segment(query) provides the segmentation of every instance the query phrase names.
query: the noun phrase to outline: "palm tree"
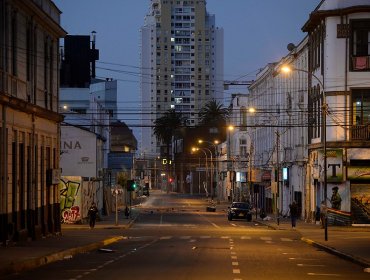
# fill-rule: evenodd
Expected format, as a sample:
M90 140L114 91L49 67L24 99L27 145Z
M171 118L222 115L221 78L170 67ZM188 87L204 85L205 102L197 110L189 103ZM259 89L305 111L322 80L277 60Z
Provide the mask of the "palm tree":
M207 103L205 105L200 111L199 113L200 125L202 126L215 127L219 128L225 126L230 113L229 109L224 107L221 103L213 99Z
M177 130L182 127L185 123L185 119L182 114L177 112L173 109L169 109L171 110L166 111L163 116L158 118L154 121L154 125L155 125L153 130L156 137L158 141L160 141L166 145L167 158L170 154L170 146L172 141L172 137L176 134ZM169 188L168 185L170 176L169 171L169 166L167 163L166 167L167 171L167 192L169 192Z
M185 119L182 115L181 113L177 112L173 109L169 109L171 110L166 111L163 116L158 118L154 121L154 125L155 125L153 130L157 140L163 142L167 147L167 154L169 154L169 147L171 143L173 137L178 129L182 127L185 123Z

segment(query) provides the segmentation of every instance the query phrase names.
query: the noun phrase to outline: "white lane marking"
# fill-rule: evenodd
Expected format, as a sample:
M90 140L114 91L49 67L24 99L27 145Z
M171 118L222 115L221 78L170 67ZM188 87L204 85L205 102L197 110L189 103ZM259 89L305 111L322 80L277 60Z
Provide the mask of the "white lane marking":
M209 222L216 228L220 228L221 227L212 222Z
M222 236L221 239L229 239L231 237L227 236Z
M233 251L229 253L231 253L231 255L236 255L236 252Z
M252 238L249 236L242 236L241 239L244 240L249 240Z
M291 257L287 259L292 260L301 260L310 261L314 261L318 259L314 259L302 258L297 258Z
M230 249L231 250L233 250L235 248L231 246Z
M231 223L232 226L236 227L238 225Z
M293 240L289 238L281 238L280 237L281 241L288 242L292 242Z
M240 264L237 262L232 262L232 266L238 266Z
M231 256L232 261L233 260L237 260L237 256Z
M293 255L297 255L299 253L289 253L285 252L281 254L285 255L292 254Z
M164 236L159 238L161 239L159 240L167 240L172 238L172 236Z
M185 239L189 239L192 237L190 236L181 236L180 239L187 240Z
M297 266L304 267L325 267L325 265L315 264L297 264Z
M332 276L339 277L342 275L338 274L328 274L314 273L307 273L307 275L314 276Z
M190 243L193 243L197 241L194 239L189 240Z
M260 237L261 240L267 241L271 241L273 239L270 237Z
M364 272L369 273L370 273L370 268L366 268L365 267Z
M233 273L236 274L240 274L240 269L233 269Z

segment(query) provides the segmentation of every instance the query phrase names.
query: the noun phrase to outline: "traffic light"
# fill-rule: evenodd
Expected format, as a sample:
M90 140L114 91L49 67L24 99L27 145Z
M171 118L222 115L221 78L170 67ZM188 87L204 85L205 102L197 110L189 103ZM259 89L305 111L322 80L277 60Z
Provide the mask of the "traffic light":
M136 185L135 181L133 180L127 180L127 191L135 191L137 186Z

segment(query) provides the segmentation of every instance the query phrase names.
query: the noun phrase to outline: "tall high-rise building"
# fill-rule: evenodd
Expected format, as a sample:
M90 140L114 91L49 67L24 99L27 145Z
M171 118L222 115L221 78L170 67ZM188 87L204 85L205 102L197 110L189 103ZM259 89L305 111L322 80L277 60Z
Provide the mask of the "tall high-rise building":
M207 102L213 99L223 102L223 29L215 27L215 16L207 13L205 0L188 1L182 0L151 0L149 11L145 18L145 22L141 30L141 66L142 70L141 81L142 128L139 146L140 152L146 155L159 155L160 147L153 132L154 121L166 111L172 109L182 113L187 120L189 126L195 126L198 122L198 112Z

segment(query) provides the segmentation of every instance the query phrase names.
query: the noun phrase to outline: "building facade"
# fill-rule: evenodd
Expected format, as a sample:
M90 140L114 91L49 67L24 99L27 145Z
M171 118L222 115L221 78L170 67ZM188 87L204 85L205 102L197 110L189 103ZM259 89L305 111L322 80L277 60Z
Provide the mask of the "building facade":
M60 232L60 219L58 185L60 139L59 123L63 120L58 111L59 85L59 77L58 73L59 65L59 39L67 34L60 26L60 12L53 2L48 0L16 1L0 0L0 36L1 40L0 51L0 173L1 180L0 187L0 237L3 244L13 241L25 240Z
M215 26L215 16L208 13L206 9L206 1L187 1L151 0L149 12L145 18L145 23L141 30L141 61L142 73L141 83L142 127L139 152L155 157L160 154L160 144L153 133L152 127L155 120L168 110L173 109L182 113L187 120L189 126L195 126L198 122L198 113L205 103L213 99L223 101L223 30Z
M250 91L248 105L262 111L251 119L255 128L254 139L255 145L254 158L255 166L265 167L271 170L271 188L274 212L283 214L288 213L288 205L295 199L301 206L301 217L310 222L317 220L320 202L325 200L329 208L329 222L335 224L369 223L369 181L368 173L369 167L369 113L368 105L370 58L369 32L370 28L370 7L368 1L322 1L310 16L302 29L308 36L297 46L289 44L289 54L278 62L267 65L258 75L256 81L249 87ZM340 205L336 206L330 199L337 189L341 199ZM292 70L288 75L280 72L284 65L289 65Z
M308 33L309 41L308 70L314 75L309 84L309 95L308 106L314 125L309 127L309 158L308 183L311 199L310 212L314 213L321 200L326 200L329 206L336 209L331 210L330 222L339 224L358 223L370 223L370 179L367 174L370 167L370 136L369 132L370 68L369 60L370 56L370 8L369 1L364 0L350 1L335 1L322 1L301 29ZM336 187L341 198L341 203L339 207L334 207L330 202L330 198ZM326 123L323 123L323 116L319 109L326 98L326 104L325 109ZM327 185L324 184L323 173L324 168L327 172ZM324 167L324 144L326 144L326 153L327 165ZM320 98L319 94L325 95L325 99ZM323 130L326 126L325 140Z

